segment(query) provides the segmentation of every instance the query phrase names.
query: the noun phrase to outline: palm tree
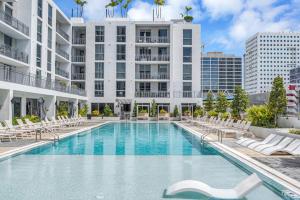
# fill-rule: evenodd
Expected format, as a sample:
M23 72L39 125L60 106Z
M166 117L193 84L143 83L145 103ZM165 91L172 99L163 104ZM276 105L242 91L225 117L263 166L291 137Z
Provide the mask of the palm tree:
M124 10L125 8L125 17L127 17L128 8L130 4L132 1L133 0L126 0L126 2L122 7Z
M181 15L186 22L192 22L193 20L193 16L189 15L189 14L192 9L192 7L190 6L186 6L185 9L185 13L184 14L182 13Z
M114 15L114 11L115 7L119 5L119 3L120 5L119 0L111 0L111 2L104 7L108 10L106 10L106 15L110 17L113 17ZM109 10L108 9L108 8L112 8L112 12L111 14Z
M83 9L84 7L87 3L87 1L83 0L74 0L78 7L80 7L80 12L79 16L82 17L83 15Z
M161 18L161 6L164 6L165 4L165 0L154 0L154 4L156 5L156 14L157 18Z

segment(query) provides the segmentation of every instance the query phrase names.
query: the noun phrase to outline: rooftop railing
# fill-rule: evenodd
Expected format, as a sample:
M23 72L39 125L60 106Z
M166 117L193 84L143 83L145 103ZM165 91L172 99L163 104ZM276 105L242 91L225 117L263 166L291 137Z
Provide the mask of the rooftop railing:
M28 36L29 36L29 27L22 22L17 19L9 14L5 13L5 11L4 10L0 10L0 20L7 24L8 25L19 31Z
M135 97L138 98L170 98L170 92L160 91L153 92L149 91L150 92L146 91L138 91L136 92L135 93Z
M68 53L63 50L59 48L56 48L56 53L68 60L69 60L69 56L70 57Z
M136 39L136 43L169 43L169 38L167 37L156 37L152 36L148 37L141 36L137 36Z
M68 41L69 41L69 36L63 29L58 26L56 28L57 33L62 36L62 37Z
M40 77L35 76L37 75L27 74L21 73L10 69L2 64L0 66L0 81L2 81L14 83L23 85L28 86L46 89L58 91L82 96L86 96L86 94L85 90L69 87L71 86L66 86L57 82Z
M3 55L11 58L28 64L28 55L22 52L17 49L15 49L9 46L4 44L0 44L0 54L2 54Z
M56 67L55 70L55 74L59 75L66 78L69 78L69 72L67 72L63 70L58 67Z
M136 61L169 61L170 59L169 55L136 55Z

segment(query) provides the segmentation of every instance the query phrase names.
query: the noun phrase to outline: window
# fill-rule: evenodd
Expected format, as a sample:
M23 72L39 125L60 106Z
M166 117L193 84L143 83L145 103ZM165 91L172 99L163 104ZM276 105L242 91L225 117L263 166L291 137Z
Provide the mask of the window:
M168 30L166 29L160 29L158 32L159 42L161 43L165 43L169 42L168 39Z
M38 0L38 4L37 13L40 18L42 18L42 13L43 7L42 3L43 5L43 0Z
M183 31L183 45L192 45L192 30L188 29L184 30Z
M95 78L102 79L104 78L104 63L95 63Z
M42 21L38 19L37 22L37 41L42 42Z
M104 97L104 81L95 81L95 97Z
M37 44L36 53L36 65L37 67L41 67L41 45Z
M6 6L5 7L5 15L10 16L12 16L13 15L13 11L10 7ZM9 17L8 16L8 18L9 18Z
M183 47L183 62L188 63L192 62L192 48L190 47Z
M183 97L192 97L192 83L190 82L184 82L183 85Z
M124 26L118 26L117 29L117 42L126 42L126 27Z
M166 92L167 90L167 83L165 82L159 82L158 85L158 91Z
M104 60L104 44L96 44L95 47L95 60Z
M126 89L126 82L124 81L117 81L116 84L116 96L119 97L125 97L126 91L125 93Z
M183 80L192 80L192 65L190 64L184 64L183 67Z
M125 79L126 77L126 63L117 63L116 75L117 79Z
M48 29L48 48L50 48L51 50L52 46L52 30L49 26Z
M41 77L42 79L41 74L41 70L36 70L36 77L35 82L36 80L36 85L37 87L41 87Z
M144 82L139 84L140 91L144 91L142 92L148 91L148 93L151 89L151 86L149 82Z
M12 38L9 36L5 34L4 35L4 42L5 46L10 47L12 47Z
M103 30L105 30L104 26L96 26L95 29L95 41L98 42L104 42L104 35L105 31Z
M49 3L48 8L48 23L51 27L52 25L52 15L53 15L52 11L52 7Z
M50 71L51 71L52 59L52 54L50 50L48 50L47 53L47 70Z
M119 45L118 43L117 48L117 60L126 60L126 45Z

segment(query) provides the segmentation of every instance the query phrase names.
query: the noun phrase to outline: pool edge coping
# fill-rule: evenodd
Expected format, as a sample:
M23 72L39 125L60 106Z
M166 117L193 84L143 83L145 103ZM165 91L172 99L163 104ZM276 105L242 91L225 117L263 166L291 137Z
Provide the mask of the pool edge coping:
M287 189L292 191L296 193L298 195L300 195L300 182L264 164L254 159L247 155L225 145L219 142L211 142L208 144L210 144L214 147L226 153L257 171L261 173L272 180L280 184ZM178 122L171 122L173 123L189 132L198 137L201 137L201 133L186 126Z
M41 141L37 142L30 144L11 150L1 153L0 154L0 162L10 158L21 154L31 150L35 148L39 147L53 143L53 141ZM78 130L72 131L73 132L63 134L59 136L60 140L63 139L76 135L83 132L91 130L94 128L96 128L113 122L112 121L108 121L101 123L100 121L99 124L91 126L86 127Z

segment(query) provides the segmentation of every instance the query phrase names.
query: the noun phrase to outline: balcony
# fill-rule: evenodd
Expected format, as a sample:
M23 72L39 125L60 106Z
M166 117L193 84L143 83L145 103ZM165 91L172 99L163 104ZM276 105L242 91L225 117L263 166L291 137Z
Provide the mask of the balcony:
M63 70L58 67L56 67L55 70L55 74L63 77L68 79L69 77L69 72L67 72Z
M136 79L152 79L165 80L169 80L170 78L169 74L163 73L154 74L148 73L137 73L136 75Z
M0 47L0 54L8 57L22 62L28 64L28 55L22 52L17 49L11 48L10 46L3 44L1 44Z
M65 59L69 61L69 54L63 50L58 48L56 48L56 53Z
M138 91L136 92L135 93L135 97L138 98L170 98L170 92L160 91L155 92L147 91Z
M136 55L136 61L162 61L166 62L170 61L170 59L169 55Z
M45 78L36 77L35 75L27 74L22 73L11 70L9 70L2 65L0 65L0 81L3 81L18 84L25 86L29 86L39 88L53 90L82 96L86 96L85 90L69 87L71 86L63 86L63 85L51 80L43 79Z
M69 41L69 36L63 29L58 26L56 28L57 33L61 36L66 40Z
M85 62L85 56L72 56L72 62L83 63Z
M6 11L0 10L0 21L1 21L8 25L16 30L18 30L19 31L27 36L29 36L29 27L22 22L10 15L6 13L4 12ZM9 35L11 35L10 33Z
M72 76L72 80L85 80L85 73L72 73L71 78Z
M174 91L174 98L201 98L201 92L199 91Z
M170 41L168 37L149 37L137 36L136 39L136 43L151 43L149 44L158 43L169 43Z
M86 39L84 38L73 38L72 43L72 44L77 45L85 45L86 43Z

